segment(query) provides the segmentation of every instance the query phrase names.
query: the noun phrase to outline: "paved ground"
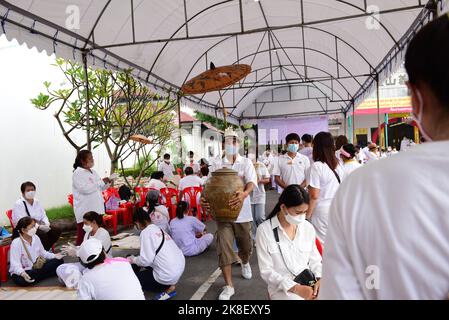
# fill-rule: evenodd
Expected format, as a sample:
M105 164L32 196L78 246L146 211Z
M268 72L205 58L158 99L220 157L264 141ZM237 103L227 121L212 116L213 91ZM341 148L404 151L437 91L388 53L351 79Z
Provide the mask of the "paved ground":
M183 275L177 286L177 295L175 299L195 299L216 300L222 288L225 284L223 278L218 269L218 264L215 242L204 253L199 256L186 258L186 267ZM253 279L249 280L241 278L241 270L239 265L233 265L233 281L237 293L233 296L233 300L246 300L250 299L261 300L267 300L267 288L265 282L260 278L259 271L257 264L256 248L250 261L253 273ZM57 290L60 285L56 278L52 278L38 284L37 286L47 290ZM267 195L266 214L270 212L276 203L278 195L273 191L268 191ZM138 254L137 250L121 250L113 249L114 256L125 256L128 254ZM15 285L10 280L1 286L7 290L16 290ZM206 226L210 232L216 232L215 221L209 221ZM154 293L146 292L146 296L149 300L153 297ZM25 294L21 296L25 298L30 295ZM66 243L67 237L64 241Z

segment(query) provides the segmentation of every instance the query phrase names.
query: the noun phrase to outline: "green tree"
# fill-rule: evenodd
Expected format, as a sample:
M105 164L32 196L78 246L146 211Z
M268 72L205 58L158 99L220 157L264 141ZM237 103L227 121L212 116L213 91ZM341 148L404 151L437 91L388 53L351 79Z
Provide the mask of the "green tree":
M89 86L87 91L85 72L83 66L73 62L57 59L55 64L63 73L68 83L63 87L55 87L49 82L43 82L47 91L30 100L37 109L45 110L53 106L56 108L55 117L64 136L77 152L91 144L95 148L102 144L106 149L111 162L110 171L114 172L118 167L118 162L124 154L128 154L129 149L133 144L129 142L130 137L136 134L141 134L152 138L155 143L161 141L165 143L168 137L158 137L157 134L171 134L174 126L173 119L173 112L177 100L170 98L170 91L165 92L163 96L153 92L141 82L133 78L130 70L115 73L109 70L89 68L87 74ZM89 132L84 141L77 143L73 137L77 130ZM89 97L89 113L87 109L87 97ZM159 146L155 146L157 150Z

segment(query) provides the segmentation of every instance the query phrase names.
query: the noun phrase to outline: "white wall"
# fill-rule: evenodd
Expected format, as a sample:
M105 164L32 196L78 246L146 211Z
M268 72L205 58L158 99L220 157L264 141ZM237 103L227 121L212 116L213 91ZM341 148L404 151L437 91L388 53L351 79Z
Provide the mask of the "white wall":
M43 81L51 81L56 84L62 83L63 76L57 67L51 66L54 61L54 57L49 57L44 53L38 53L36 49L29 49L14 42L9 42L1 35L0 40L0 196L0 225L7 222L5 211L11 208L20 195L20 184L28 179L37 185L37 193L36 197L40 199L45 207L49 208L67 203L67 194L71 193L71 184L72 166L75 156L75 150L63 137L55 119L52 115L54 110L41 111L34 108L30 102L30 98L34 97L44 90ZM100 175L104 175L105 171L109 171L109 160L104 150L94 150L94 156L96 163L95 169Z

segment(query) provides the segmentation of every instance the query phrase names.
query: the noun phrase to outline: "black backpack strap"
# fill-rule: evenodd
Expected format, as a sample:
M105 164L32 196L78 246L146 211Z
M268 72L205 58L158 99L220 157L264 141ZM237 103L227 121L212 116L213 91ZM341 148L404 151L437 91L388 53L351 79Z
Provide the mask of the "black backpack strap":
M279 240L278 227L274 228L276 229L272 229L273 231L274 237L277 243L279 244ZM270 225L272 225L271 218L270 220Z
M156 251L155 256L158 254L162 247L165 241L165 232L160 228L162 235L162 239L161 243Z
M25 207L27 215L30 217L30 214L27 206L25 201L23 201L23 203Z

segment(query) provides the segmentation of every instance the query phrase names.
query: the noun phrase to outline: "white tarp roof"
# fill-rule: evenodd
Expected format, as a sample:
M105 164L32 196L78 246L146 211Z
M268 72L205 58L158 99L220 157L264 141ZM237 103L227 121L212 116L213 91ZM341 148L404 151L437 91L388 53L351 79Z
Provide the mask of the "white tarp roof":
M211 60L217 66L239 63L251 64L253 71L246 79L229 90L224 90L224 101L234 121L260 116L273 117L288 114L326 113L330 110L347 111L365 96L366 91L373 88L373 75L378 74L382 77L394 70L394 64L400 62L403 50L409 38L431 15L423 8L426 2L421 0L227 0L11 0L0 0L0 33L5 33L7 37L67 59L81 60L82 51L87 50L88 63L94 66L110 68L133 68L136 76L158 87L181 87L186 80L206 70ZM214 92L183 99L186 103L211 115L219 100L218 93ZM277 102L275 95L291 102ZM266 102L261 113L258 100ZM368 12L376 11L371 19Z

